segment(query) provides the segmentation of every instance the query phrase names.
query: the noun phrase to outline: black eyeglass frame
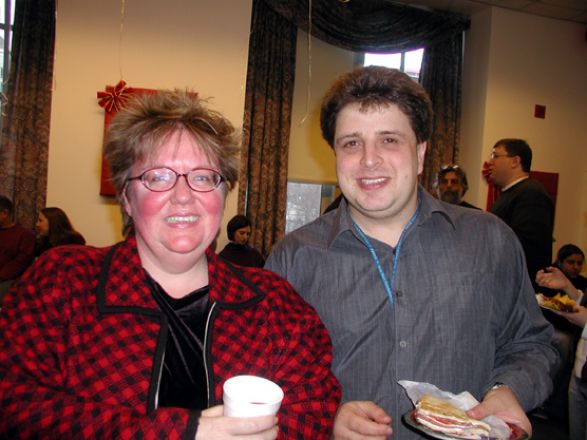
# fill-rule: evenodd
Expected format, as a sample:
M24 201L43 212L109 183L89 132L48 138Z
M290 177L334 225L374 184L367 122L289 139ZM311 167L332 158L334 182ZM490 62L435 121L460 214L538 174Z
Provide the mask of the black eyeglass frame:
M496 158L503 157L515 157L507 153L503 154L496 154L495 152L491 152L490 154L490 158L491 160L495 160Z
M166 192L172 190L177 184L180 177L184 177L189 188L194 191L201 193L205 193L210 192L218 188L226 179L218 170L204 167L198 167L191 170L187 173L180 173L168 167L155 167L144 171L144 172L137 176L127 178L126 181L140 180L144 187L150 191L155 192ZM168 170L175 174L176 178L171 187L163 190L158 190L150 188L145 180L145 175L154 170ZM213 172L218 178L218 180L212 188L206 190L195 188L191 185L188 176L195 171L201 171L201 170Z

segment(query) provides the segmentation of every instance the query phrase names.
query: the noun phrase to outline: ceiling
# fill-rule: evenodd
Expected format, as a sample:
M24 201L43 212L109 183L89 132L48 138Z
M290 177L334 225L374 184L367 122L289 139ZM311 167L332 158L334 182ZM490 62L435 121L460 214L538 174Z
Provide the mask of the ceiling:
M545 17L580 23L587 24L587 0L397 0L392 3L401 3L428 8L462 13L468 16L472 14L492 6Z

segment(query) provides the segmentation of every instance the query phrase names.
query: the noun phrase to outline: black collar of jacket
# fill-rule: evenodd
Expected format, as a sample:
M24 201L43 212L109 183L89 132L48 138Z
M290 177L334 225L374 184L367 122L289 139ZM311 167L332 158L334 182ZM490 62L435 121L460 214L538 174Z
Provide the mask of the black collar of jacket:
M160 317L161 313L152 296L145 278L146 274L142 268L136 247L136 241L133 236L115 245L107 252L101 267L96 294L98 310L102 313L132 313L155 317ZM206 255L208 262L210 293L210 300L222 308L229 309L236 309L249 307L263 300L266 295L257 285L243 274L243 269L218 258L212 250L208 248ZM124 264L126 268L125 273L130 276L146 281L129 286L115 285L112 279L114 267L112 262L116 258L125 262L116 264ZM132 294L138 301L131 299ZM233 286L235 282L241 286ZM114 291L114 301L111 295Z

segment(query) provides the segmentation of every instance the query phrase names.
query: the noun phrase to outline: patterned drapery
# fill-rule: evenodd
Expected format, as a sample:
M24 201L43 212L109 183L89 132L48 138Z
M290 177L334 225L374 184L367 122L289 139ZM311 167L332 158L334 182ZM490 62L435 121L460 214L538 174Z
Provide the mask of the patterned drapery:
M277 127L266 124L256 113L268 114L266 107L258 104L268 102L283 106L274 108L284 124L289 118L293 85L293 65L282 66L283 60L293 60L295 53L295 33L290 23L333 45L357 52L396 52L425 47L422 77L422 83L431 96L436 117L434 124L435 132L428 147L429 152L422 178L423 185L430 191L434 175L442 163L456 160L458 155L461 77L462 65L462 35L469 25L469 20L457 14L435 12L394 4L386 0L364 0L343 2L339 0L254 0L247 84L247 100L245 114L245 139L242 159L243 165L239 196L239 210L251 216L256 226L252 243L266 252L284 234L285 212L285 183L254 182L249 165L255 160L267 167L260 179L269 178L269 167L278 166L272 175L286 180L287 157L289 129L279 123ZM265 148L277 149L282 161L278 164L270 160L266 149L254 151L259 146L247 132L252 126L267 139L273 136L278 143L265 142ZM273 96L279 96L280 102L265 94L263 88L282 83L283 90L270 89ZM278 209L273 209L276 205L258 203L256 199L279 200ZM248 90L254 85L258 90ZM290 49L292 54L283 53Z
M13 200L15 207L15 219L23 226L32 228L36 221L38 210L45 206L46 196L48 152L52 88L54 43L55 39L55 0L17 0L16 4L11 55L11 63L6 95L7 99L3 116L0 143L0 193Z
M460 132L462 68L463 34L459 33L446 40L425 49L420 76L420 81L431 97L435 114L432 137L429 142L422 175L420 180L423 186L434 194L433 187L436 176L442 165L458 163Z
M274 242L280 239L285 230L285 219L287 184L287 173L292 99L294 83L297 27L267 7L263 0L254 0L249 50L240 174L239 181L239 212L246 214L253 223L253 234L250 243L266 256Z

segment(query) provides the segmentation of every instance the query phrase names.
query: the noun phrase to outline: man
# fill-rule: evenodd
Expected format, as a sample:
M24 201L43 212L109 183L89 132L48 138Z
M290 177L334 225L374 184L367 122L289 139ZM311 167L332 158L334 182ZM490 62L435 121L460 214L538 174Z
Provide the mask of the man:
M435 184L438 198L443 201L449 203L469 208L478 209L479 208L461 199L468 189L468 183L466 174L460 166L456 165L446 165L441 167L437 174Z
M394 440L421 438L402 424L401 417L414 408L397 380L428 382L455 393L467 390L483 402L469 413L479 419L491 413L528 431L532 428L524 412L540 404L550 391L549 369L556 361L556 353L549 343L552 330L539 311L524 264L523 253L512 231L495 217L476 210L461 209L438 201L417 184L431 131L432 113L430 99L421 86L401 72L382 67L369 66L355 70L339 78L327 93L322 103L321 124L323 136L335 152L338 182L344 196L339 207L285 237L271 252L266 267L284 276L318 312L329 331L334 347L333 371L342 384L343 400L335 421L334 436L338 439L385 439L393 432Z
M3 298L13 281L21 275L28 267L34 258L35 237L32 231L16 224L13 220L13 204L11 200L4 196L0 196L0 305Z
M501 139L494 145L489 164L489 179L503 191L490 210L512 228L520 241L526 257L527 269L531 280L535 280L536 272L552 264L552 253L554 214L554 206L550 197L542 185L537 181L529 177L532 159L532 151L527 142L521 139Z

